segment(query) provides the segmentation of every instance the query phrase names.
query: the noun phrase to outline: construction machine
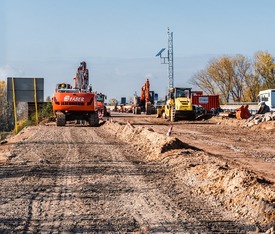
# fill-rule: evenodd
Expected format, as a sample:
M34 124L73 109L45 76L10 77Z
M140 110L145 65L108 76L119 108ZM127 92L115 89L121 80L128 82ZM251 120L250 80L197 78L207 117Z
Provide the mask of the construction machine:
M69 84L65 83L57 84L56 87L54 95L53 93L52 102L53 110L55 114L56 118L56 126L65 126L66 121L76 120L77 121L88 121L89 125L94 127L99 125L98 111L97 100L97 94L91 90L92 88L89 84L89 72L86 66L86 62L83 61L78 68L76 74L74 78L74 88Z
M109 113L106 107L105 102L105 101L107 98L107 96L105 94L101 93L97 93L97 100L98 110L99 118L106 117L110 116L110 111Z
M157 113L157 117L169 118L171 122L178 121L176 120L183 119L194 120L196 117L196 113L191 101L191 88L184 88L177 87L173 88L169 88L169 92L166 98L166 102L165 106L158 108Z
M148 78L143 86L142 85L141 92L141 96L134 95L134 102L133 113L136 114L141 114L141 112L145 112L147 116L148 115L152 114L155 112L154 103L154 98L155 94L154 91L150 91L150 83Z

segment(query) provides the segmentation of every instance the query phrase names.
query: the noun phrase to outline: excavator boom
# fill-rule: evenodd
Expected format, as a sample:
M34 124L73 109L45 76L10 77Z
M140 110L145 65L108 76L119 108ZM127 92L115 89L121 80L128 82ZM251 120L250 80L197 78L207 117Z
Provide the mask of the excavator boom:
M77 72L74 78L74 88L78 89L82 89L84 90L88 89L89 81L89 73L87 68L86 67L86 62L82 61L84 62L81 62L79 68L78 66Z

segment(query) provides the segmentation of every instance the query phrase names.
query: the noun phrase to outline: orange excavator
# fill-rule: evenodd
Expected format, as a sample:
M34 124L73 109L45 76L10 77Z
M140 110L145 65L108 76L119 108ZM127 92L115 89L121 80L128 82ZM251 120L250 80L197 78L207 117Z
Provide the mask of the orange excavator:
M154 95L155 95L154 91L150 91L150 83L148 78L143 86L142 85L141 92L141 96L139 96L135 95L134 100L133 114L141 114L141 112L145 112L148 115L152 114L155 112L154 103Z
M74 88L69 84L65 83L57 84L56 87L54 95L53 93L52 102L53 110L56 116L56 126L65 126L67 120L68 121L74 120L81 121L88 121L89 125L94 127L99 125L98 111L97 102L97 94L94 92L92 92L92 87L88 85L89 83L89 72L86 66L86 62L83 61L78 68L76 74L74 78Z

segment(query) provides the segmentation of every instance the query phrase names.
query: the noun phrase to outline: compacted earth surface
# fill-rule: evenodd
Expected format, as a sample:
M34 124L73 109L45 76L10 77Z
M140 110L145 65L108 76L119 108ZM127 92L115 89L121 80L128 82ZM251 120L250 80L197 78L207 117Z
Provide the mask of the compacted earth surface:
M98 128L69 123L64 127L58 127L52 122L45 122L37 126L25 128L18 134L9 138L0 145L0 233L274 233L275 223L275 192L274 188L275 176L275 126L273 121L248 128L243 120L214 118L196 121L179 121L172 124L166 120L144 115L135 115L124 113L113 113L111 117L102 122Z

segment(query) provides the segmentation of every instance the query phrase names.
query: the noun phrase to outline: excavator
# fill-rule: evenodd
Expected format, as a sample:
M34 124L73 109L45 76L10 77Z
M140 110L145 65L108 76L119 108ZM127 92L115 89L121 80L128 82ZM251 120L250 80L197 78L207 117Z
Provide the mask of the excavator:
M193 120L196 118L196 112L193 107L191 99L192 95L191 88L176 87L174 88L169 88L169 92L167 97L165 106L161 107L157 109L157 117L161 117L170 119L171 122L174 122L180 119L184 119Z
M97 102L97 93L92 91L92 87L89 85L89 72L86 66L86 62L83 61L78 68L74 78L74 88L69 84L65 83L57 84L56 87L54 95L53 93L52 102L53 110L55 114L56 118L56 126L65 126L67 121L71 121L73 120L80 121L84 121L88 122L90 126L94 127L99 125L98 109Z
M154 103L154 95L155 95L154 91L150 91L150 83L148 78L143 86L142 85L141 92L141 96L139 96L135 95L134 100L133 113L136 114L141 114L141 112L145 112L147 116L148 115L152 114L155 112Z

